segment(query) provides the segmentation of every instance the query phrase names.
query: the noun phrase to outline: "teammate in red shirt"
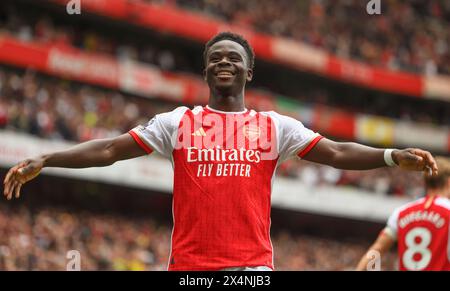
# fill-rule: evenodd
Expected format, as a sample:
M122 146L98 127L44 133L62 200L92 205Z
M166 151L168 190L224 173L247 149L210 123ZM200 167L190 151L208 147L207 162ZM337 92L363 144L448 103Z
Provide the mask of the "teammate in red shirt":
M393 150L378 149L354 143L334 142L304 127L300 121L272 112L256 112L245 107L244 96L245 85L253 78L254 53L247 41L238 35L230 33L219 33L206 44L204 54L205 66L204 77L210 89L209 105L190 108L181 106L170 112L158 114L146 124L139 126L116 138L89 141L68 150L49 154L21 162L10 170L6 176L4 193L9 200L14 195L19 198L21 185L39 174L42 167L56 167L79 168L110 165L118 161L156 152L171 160L174 170L173 203L174 227L172 237L172 245L168 270L201 270L244 269L273 270L273 250L270 238L270 216L272 183L277 166L286 159L296 157L342 169L362 170L397 165L407 170L423 171L428 169L437 174L437 167L431 153L418 149Z
M426 177L425 181L427 189L427 196L407 204L395 210L389 219L386 227L380 234L376 241L369 250L368 255L363 256L357 268L359 270L367 270L369 259L374 258L371 251L378 251L381 260L383 254L397 241L398 249L399 270L435 270L433 271L443 270L450 271L450 160L440 157L436 158L439 169L439 175L431 177Z

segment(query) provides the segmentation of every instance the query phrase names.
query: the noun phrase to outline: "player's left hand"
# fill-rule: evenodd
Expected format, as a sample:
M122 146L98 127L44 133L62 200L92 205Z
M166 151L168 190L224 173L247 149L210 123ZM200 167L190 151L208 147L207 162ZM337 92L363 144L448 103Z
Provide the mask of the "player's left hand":
M437 163L433 157L429 152L420 149L412 148L401 150L394 150L392 153L392 157L395 163L401 168L405 170L416 171L423 171L426 176L433 176L437 175L438 171Z

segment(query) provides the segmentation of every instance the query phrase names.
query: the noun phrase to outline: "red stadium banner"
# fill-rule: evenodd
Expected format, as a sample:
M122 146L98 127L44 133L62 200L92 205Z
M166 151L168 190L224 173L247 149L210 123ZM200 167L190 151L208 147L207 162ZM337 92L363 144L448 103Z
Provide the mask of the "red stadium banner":
M55 75L66 77L79 81L86 82L90 82L112 88L117 88L119 84L119 64L112 58L95 54L85 53L69 47L51 47L48 52L48 57L46 71Z
M0 60L5 63L16 66L21 67L27 67L41 71L45 71L47 67L47 62L49 48L48 47L31 43L27 43L26 45L11 38L3 36L4 37L0 37Z
M31 68L49 74L66 78L77 81L120 90L145 97L156 96L175 101L191 104L204 104L208 96L208 89L202 80L181 74L162 73L157 67L124 61L118 61L114 58L106 55L85 52L69 46L23 42L13 38L4 36L0 40L0 62L6 64L24 68Z
M374 67L358 62L342 59L332 55L323 50L288 39L275 37L255 32L250 28L230 24L208 16L184 10L171 5L165 5L149 3L138 1L116 0L83 0L82 5L84 10L135 24L162 32L177 35L203 43L218 32L229 30L239 33L246 37L252 45L258 57L273 62L282 64L303 71L311 71L330 78L372 89L414 97L423 97L450 101L450 76L429 77ZM68 0L48 0L65 6Z
M403 94L405 95L417 97L423 97L423 91L424 89L422 76L376 68L360 63L348 60L340 59L329 55L326 67L326 75L338 79L350 82L361 86L393 93Z

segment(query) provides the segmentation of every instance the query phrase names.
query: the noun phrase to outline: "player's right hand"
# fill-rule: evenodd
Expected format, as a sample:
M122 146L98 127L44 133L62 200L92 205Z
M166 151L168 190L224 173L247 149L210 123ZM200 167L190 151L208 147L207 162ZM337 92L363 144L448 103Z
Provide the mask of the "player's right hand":
M438 167L436 162L434 158L430 152L415 148L408 148L403 150L395 150L392 152L392 156L396 164L401 168L405 170L416 171L423 171L427 177L438 175Z
M7 174L4 180L4 195L9 201L15 194L15 198L19 198L22 185L29 181L38 176L43 166L43 159L28 159L19 163L10 169Z

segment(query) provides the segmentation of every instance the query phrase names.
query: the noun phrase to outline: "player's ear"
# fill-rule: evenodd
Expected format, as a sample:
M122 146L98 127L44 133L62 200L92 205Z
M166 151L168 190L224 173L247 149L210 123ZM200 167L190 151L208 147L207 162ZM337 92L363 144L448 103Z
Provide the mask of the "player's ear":
M206 68L203 70L203 77L205 81L207 81Z
M248 83L249 82L252 81L253 75L253 69L249 68L247 71L247 75L246 79Z

